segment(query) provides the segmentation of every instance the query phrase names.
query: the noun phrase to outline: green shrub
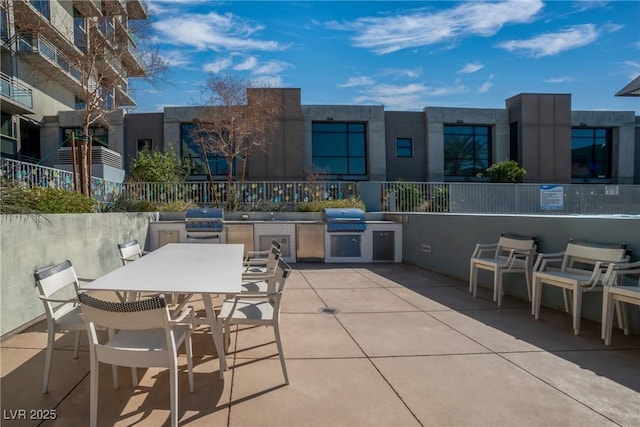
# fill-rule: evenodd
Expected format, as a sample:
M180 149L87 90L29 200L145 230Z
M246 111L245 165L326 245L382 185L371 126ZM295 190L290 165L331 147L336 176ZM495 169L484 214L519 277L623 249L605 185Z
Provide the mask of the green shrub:
M488 177L490 182L503 183L513 183L522 182L525 174L526 174L526 170L515 161L511 160L506 160L496 163L495 163L485 170L485 172L478 174L478 177Z
M2 213L88 213L95 212L97 204L93 198L75 192L62 189L45 187L39 187L3 186L0 205Z
M120 194L116 195L110 200L100 206L100 212L154 212L158 211L167 212L177 212L186 211L187 209L197 207L197 204L182 201L178 201L167 203L155 203L144 200L136 200L128 198Z
M364 202L358 198L349 198L345 199L340 199L324 200L302 203L296 206L296 212L322 212L326 208L358 208L364 210L366 209Z

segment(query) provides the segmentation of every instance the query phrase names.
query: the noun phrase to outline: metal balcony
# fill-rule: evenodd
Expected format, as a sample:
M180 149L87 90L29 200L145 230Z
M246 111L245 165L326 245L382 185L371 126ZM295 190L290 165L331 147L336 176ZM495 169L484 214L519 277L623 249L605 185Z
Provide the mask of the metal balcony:
M8 75L4 73L0 73L1 103L1 107L2 111L11 114L30 114L34 113L33 106L33 93L32 89L23 84L16 78Z
M17 35L17 52L24 56L25 61L29 62L41 72L57 78L58 82L68 89L79 95L83 95L85 86L92 90L95 88L95 82L91 81L87 82L83 80L83 73L62 51L40 34L36 35Z

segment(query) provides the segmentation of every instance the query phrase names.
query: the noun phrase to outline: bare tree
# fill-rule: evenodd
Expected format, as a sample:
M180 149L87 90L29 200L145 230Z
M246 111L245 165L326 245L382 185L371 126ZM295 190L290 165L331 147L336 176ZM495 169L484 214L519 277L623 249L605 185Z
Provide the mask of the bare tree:
M52 54L59 66L79 83L75 91L76 99L82 103L82 115L79 135L73 135L71 140L73 167L79 193L90 195L92 141L90 137L90 129L96 125L109 125L109 113L117 110L123 105L130 105L124 97L129 97L128 77L153 78L167 72L168 66L155 49L145 44L146 29L145 20L130 21L125 3L115 0L102 1L102 10L89 10L82 16L74 16L60 8L47 10L50 15L47 20L33 19L34 6L23 0L14 0L7 3L15 23L16 51L23 45L30 45L34 51L43 51L43 45L49 50L56 49ZM82 8L93 8L96 2L82 2ZM51 32L50 26L56 27L58 32ZM48 41L46 37L54 37L58 39ZM60 41L66 35L67 41Z
M239 174L233 169L236 158L243 162L239 181L244 182L248 159L251 152L268 150L271 134L280 127L283 107L282 94L279 90L258 85L254 82L231 75L219 76L213 75L207 80L203 93L206 105L212 107L206 109L206 116L194 120L195 126L191 135L193 141L199 144L210 182L214 185L214 177L209 167L208 154L214 154L225 159L227 168L226 207L231 210L237 200L238 195L233 194L233 179Z

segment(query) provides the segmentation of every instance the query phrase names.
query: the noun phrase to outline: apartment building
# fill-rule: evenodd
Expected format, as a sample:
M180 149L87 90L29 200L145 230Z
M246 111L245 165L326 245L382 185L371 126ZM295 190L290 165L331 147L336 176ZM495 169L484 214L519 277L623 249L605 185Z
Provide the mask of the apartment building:
M93 175L113 180L122 180L124 176L124 108L135 105L128 89L128 78L146 75L136 52L136 37L130 22L148 19L145 0L3 0L0 5L1 71L1 153L3 157L38 161L42 164L70 170L72 161L70 143L71 133L77 134L84 123L84 113L100 111L100 115L91 126ZM93 103L99 107L86 108Z
M268 152L252 152L246 166L237 161L233 171L238 177L242 172L247 180L302 180L311 175L320 175L329 180L341 180L470 181L481 181L476 175L493 163L510 159L518 161L527 171L525 181L535 183L573 183L640 184L640 118L632 111L574 111L571 107L571 94L522 93L505 100L505 108L497 109L441 107L426 107L421 111L385 111L383 106L317 105L301 105L299 88L267 89L282 91L283 105L280 132L273 136ZM137 150L147 146L162 150L172 149L191 162L190 180L206 180L205 161L198 146L190 137L195 120L212 116L208 110L221 107L166 107L162 113L130 114L126 116L125 159L134 158ZM225 180L228 172L226 161L209 152L206 160L215 176Z

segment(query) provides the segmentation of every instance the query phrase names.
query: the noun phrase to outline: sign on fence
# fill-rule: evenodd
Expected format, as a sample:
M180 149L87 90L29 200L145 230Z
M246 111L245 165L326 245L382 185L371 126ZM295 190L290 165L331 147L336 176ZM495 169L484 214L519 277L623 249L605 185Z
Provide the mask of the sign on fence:
M562 210L564 206L564 189L562 185L540 185L540 208L544 210Z

